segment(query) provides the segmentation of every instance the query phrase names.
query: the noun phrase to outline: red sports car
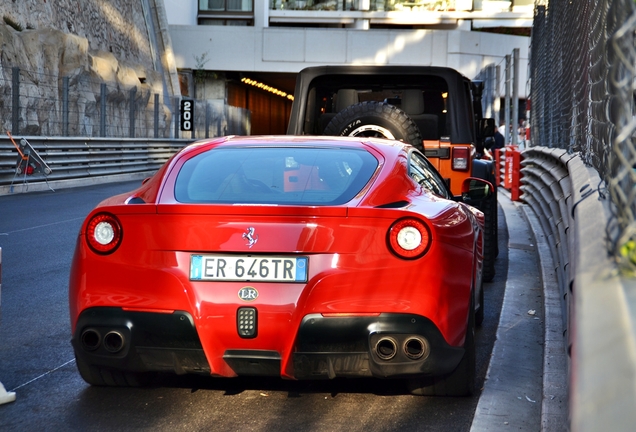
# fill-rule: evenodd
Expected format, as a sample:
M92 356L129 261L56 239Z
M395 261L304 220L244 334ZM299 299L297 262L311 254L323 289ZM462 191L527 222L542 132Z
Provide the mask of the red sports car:
M482 261L483 214L470 205L488 196L493 186L479 179L466 179L462 196L452 197L446 183L418 150L403 142L365 138L271 136L267 137L229 137L194 143L179 152L137 190L104 200L90 213L81 228L71 268L69 298L73 345L80 374L88 384L115 386L139 385L147 382L151 372L191 373L225 377L242 376L276 376L293 379L348 377L407 378L413 394L463 395L472 393L475 367L474 326L483 320Z

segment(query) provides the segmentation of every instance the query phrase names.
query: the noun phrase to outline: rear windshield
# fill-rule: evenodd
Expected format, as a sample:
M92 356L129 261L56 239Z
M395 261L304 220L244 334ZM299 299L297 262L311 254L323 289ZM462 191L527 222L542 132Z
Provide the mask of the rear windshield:
M178 201L184 203L243 203L248 204L253 203L291 205L339 205L350 201L369 181L378 165L378 161L367 151L360 149L346 149L335 147L306 148L298 147L225 147L214 149L196 156L185 162L178 175L175 186L175 196Z

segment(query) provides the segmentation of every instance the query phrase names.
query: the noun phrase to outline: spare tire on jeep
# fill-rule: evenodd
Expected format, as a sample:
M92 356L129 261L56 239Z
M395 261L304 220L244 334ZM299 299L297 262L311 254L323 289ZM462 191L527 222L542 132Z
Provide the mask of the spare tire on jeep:
M324 135L339 136L358 136L375 137L399 140L409 143L422 150L422 139L419 129L415 123L406 113L395 106L384 102L367 101L352 105L339 112L328 124L323 133Z

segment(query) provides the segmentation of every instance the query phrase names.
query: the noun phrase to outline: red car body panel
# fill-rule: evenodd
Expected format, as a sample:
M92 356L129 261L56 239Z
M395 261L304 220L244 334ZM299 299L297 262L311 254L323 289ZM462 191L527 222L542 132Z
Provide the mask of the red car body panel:
M292 358L302 320L313 313L325 316L376 316L382 314L411 314L427 318L436 326L448 345L460 348L464 342L472 294L481 271L481 230L484 215L469 206L441 198L423 189L408 177L404 145L363 144L330 138L324 141L336 145L367 148L380 162L369 184L349 203L335 206L296 206L189 204L177 203L174 192L176 175L185 160L216 145L236 145L237 141L259 145L267 140L251 139L217 140L188 147L170 160L157 174L135 191L107 199L95 208L81 228L70 274L69 300L72 332L76 335L78 319L83 312L100 307L169 314L175 311L185 311L191 315L212 375L229 377L237 374L223 357L227 350L260 350L280 353L281 377L295 378ZM190 280L190 255L207 253L266 255L301 255L309 258L307 283ZM387 233L394 221L407 217L419 218L429 227L431 238L430 248L422 258L409 260L399 258L387 247ZM87 222L97 213L108 213L116 216L124 230L121 245L112 254L100 255L89 248L86 241ZM246 305L257 309L259 314L258 337L242 339L236 331L237 309ZM241 299L237 293L246 286L258 291L258 297L249 303ZM249 226L258 234L258 242L247 245L244 235ZM380 208L376 206L397 201L409 202L401 208ZM141 198L144 204L126 204L133 198Z

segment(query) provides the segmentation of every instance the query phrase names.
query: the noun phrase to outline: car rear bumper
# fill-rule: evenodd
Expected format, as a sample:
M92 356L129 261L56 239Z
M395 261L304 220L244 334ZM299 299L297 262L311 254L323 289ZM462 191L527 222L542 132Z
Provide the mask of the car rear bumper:
M299 379L309 379L360 376L369 376L387 378L421 375L436 375L448 373L455 369L463 355L465 349L448 345L435 325L425 317L409 314L388 313L377 316L325 317L320 314L307 315L302 322L297 336L296 351L293 355L294 376Z
M109 368L134 372L158 371L173 372L178 374L193 373L210 374L210 368L200 342L191 315L183 311L176 311L169 313L126 311L120 308L106 307L96 307L85 310L80 316L76 326L76 331L71 341L76 355L89 364Z
M322 379L340 377L368 377L391 378L447 374L455 369L463 355L465 349L448 345L437 328L428 318L411 314L386 313L377 315L349 316L326 316L311 313L303 318L297 333L293 351L288 359L281 358L281 353L274 350L257 350L226 348L222 358L235 374L241 376L288 376L298 379ZM81 312L72 341L76 355L89 364L102 367L133 372L157 371L162 372L214 374L202 346L191 315L183 311L164 313L126 311L120 308L96 307ZM282 370L287 363L287 371Z

